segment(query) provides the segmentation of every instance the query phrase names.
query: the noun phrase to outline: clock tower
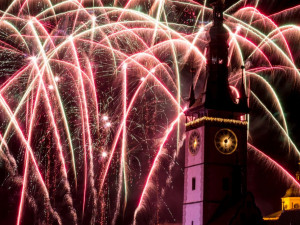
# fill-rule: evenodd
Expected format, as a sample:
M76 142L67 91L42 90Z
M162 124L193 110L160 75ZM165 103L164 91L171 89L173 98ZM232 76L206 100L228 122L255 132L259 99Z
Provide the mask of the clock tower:
M222 1L218 1L213 4L213 24L209 32L210 39L207 49L207 72L205 90L204 94L195 99L193 87L191 87L190 106L186 113L187 118L186 129L184 185L183 220L184 225L226 224L225 220L230 221L234 215L234 212L228 213L224 213L233 209L236 204L245 196L247 190L246 177L247 155L247 126L246 115L249 111L243 77L239 89L239 98L235 99L231 93L228 81L228 47L227 40L229 36L223 25L223 5Z

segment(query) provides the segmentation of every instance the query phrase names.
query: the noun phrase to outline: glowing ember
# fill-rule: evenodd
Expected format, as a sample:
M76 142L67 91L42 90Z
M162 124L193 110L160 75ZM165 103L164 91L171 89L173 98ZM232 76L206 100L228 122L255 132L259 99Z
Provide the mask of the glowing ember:
M105 158L108 156L107 152L102 152L102 157Z

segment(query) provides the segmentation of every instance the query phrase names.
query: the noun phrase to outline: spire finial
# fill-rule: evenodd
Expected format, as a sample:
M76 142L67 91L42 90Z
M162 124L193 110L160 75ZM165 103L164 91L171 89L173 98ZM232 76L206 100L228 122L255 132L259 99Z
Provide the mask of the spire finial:
M245 67L243 64L241 67L242 71L242 75L241 82L239 89L240 97L239 104L241 108L242 109L246 112L249 112L248 99L246 92L245 85L244 71Z
M298 171L296 173L296 179L300 184L300 160L299 158L298 165Z
M195 102L197 100L195 99L194 86L194 84L193 86L195 71L196 71L194 67L192 65L192 69L191 67L190 71L192 75L192 82L190 90L189 105L190 108Z

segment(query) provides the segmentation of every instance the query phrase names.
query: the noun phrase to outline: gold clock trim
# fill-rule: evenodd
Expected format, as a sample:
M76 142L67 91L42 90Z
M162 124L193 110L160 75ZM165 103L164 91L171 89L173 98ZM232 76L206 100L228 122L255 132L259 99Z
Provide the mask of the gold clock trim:
M215 135L214 141L216 149L221 153L227 155L229 155L236 151L238 144L238 140L236 134L231 130L227 128L223 128L223 129L218 130L216 134Z
M240 127L245 127L246 129L248 122L246 121L237 120L233 119L229 119L214 117L209 117L205 116L189 122L185 124L186 128L186 131L189 131L198 127L202 124L207 123L215 123L224 125L228 125Z
M188 143L188 147L189 151L192 155L196 155L198 152L200 148L200 146L201 142L200 144L201 139L200 134L198 131L192 131L189 137Z

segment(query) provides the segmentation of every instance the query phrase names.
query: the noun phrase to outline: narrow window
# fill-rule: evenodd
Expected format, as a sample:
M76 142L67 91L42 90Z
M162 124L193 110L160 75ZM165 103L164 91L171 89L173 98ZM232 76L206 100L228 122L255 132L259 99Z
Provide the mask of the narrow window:
M194 225L194 221L192 221L191 225Z
M222 183L222 188L224 191L228 191L229 189L229 179L227 178L223 178Z
M194 176L192 179L192 190L195 190L196 186L196 178Z

